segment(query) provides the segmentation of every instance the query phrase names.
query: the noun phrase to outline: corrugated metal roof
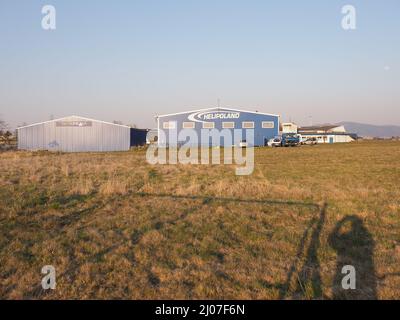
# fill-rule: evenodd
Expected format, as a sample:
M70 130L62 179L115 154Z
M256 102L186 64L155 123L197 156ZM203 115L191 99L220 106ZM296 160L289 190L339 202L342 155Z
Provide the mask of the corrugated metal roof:
M20 129L37 125L54 122L71 118L76 118L84 120L91 121L108 124L129 128L131 127L125 125L117 124L110 122L83 117L82 116L70 115L72 116L67 116L60 118L50 120L42 122L34 123L29 125L18 127L17 130Z

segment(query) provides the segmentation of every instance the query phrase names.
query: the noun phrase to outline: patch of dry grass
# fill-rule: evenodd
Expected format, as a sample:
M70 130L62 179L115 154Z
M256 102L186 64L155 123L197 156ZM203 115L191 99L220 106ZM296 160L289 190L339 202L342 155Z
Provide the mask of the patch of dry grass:
M269 299L284 298L318 299L331 298L400 298L400 241L398 235L400 228L400 187L400 144L396 142L365 142L352 144L278 149L256 148L255 170L251 176L234 176L234 166L178 165L151 166L145 162L145 151L139 150L123 153L57 154L42 152L0 152L0 260L0 297L9 299L32 298L128 298L195 298ZM360 287L355 296L337 289L338 262L350 262L358 266ZM41 267L46 264L55 265L57 274L57 289L46 293L40 288Z

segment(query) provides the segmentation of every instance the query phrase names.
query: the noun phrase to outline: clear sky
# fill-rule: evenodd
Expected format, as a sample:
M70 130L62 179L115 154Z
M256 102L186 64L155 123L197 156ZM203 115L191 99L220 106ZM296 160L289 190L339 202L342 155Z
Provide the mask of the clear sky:
M58 117L75 114L108 121L117 120L143 127L155 127L154 115L216 106L219 98L221 107L231 107L280 114L283 121L292 120L302 124L317 123L331 123L345 120L377 124L400 124L400 0L301 0L247 1L225 0L146 0L140 1L62 0L0 0L0 115L12 126L46 120L52 115ZM341 7L347 4L354 5L357 10L357 30L344 31L341 26ZM53 4L56 9L56 31L46 31L41 28L42 5Z

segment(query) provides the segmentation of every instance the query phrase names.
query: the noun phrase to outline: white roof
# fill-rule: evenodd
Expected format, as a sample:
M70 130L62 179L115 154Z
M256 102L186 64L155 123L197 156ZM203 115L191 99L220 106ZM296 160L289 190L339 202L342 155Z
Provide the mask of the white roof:
M92 121L97 122L119 126L123 127L130 128L129 126L118 124L113 123L100 120L93 119L80 116L72 115L70 116L68 116L51 120L36 123L24 126L18 127L17 130L20 129L37 125L63 120L69 118L74 117L88 121Z
M265 115L280 117L279 115L273 114L265 113L254 111L242 110L230 108L218 107L213 107L215 108L210 108L200 109L188 111L181 112L168 114L161 115L155 116L158 117L163 117L177 115L189 113L212 110L226 110L242 112L249 113Z

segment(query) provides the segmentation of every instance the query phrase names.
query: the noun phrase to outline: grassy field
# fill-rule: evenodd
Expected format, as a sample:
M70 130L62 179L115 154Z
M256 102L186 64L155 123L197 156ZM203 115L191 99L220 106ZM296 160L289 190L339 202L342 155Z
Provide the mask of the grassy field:
M251 176L236 176L233 165L148 165L145 160L145 150L136 150L124 153L62 154L19 152L0 152L0 297L4 299L60 299L91 298L154 299L168 298L179 299L346 299L400 299L400 143L384 141L271 149L265 148L256 149L255 170ZM341 290L342 265L354 265L357 273L357 290ZM52 265L56 268L57 286L55 290L44 291L40 286L43 265Z

